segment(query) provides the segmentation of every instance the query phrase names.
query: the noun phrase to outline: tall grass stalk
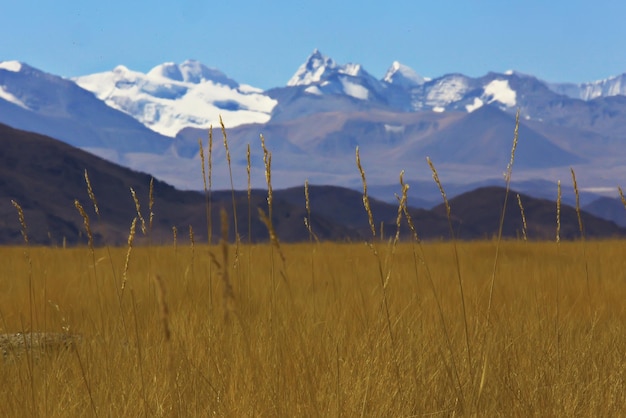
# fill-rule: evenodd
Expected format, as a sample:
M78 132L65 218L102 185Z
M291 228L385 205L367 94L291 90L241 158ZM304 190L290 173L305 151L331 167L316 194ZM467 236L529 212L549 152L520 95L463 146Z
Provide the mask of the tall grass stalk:
M84 177L87 189L87 193L91 201L96 215L99 221L102 221L96 196L91 183L87 168L84 171ZM107 252L109 263L114 280L112 284L114 289L117 291L118 281L116 269L112 258L110 246L106 245L105 247ZM151 178L150 187L150 231L152 228L152 223L153 215L152 211L153 201L153 178Z
M580 202L580 197L578 185L574 169L570 168L572 179L573 186L575 194L575 205L579 229L582 246L583 258L585 265L585 274L587 287L587 291L590 309L591 309L592 305L592 301L590 285L589 273L589 269L587 256L586 241L584 227L581 213Z
M305 202L306 216L304 219L304 223L309 235L309 243L311 244L314 238L319 245L319 239L312 229L311 220L311 210L308 179L307 179L304 186ZM313 247L311 254L311 286L313 291L315 291L315 254L318 247Z
M263 150L266 181L266 184L268 188L267 194L268 212L268 217L271 222L273 218L273 193L271 173L271 165L272 155L267 148L265 144L265 139L263 135L260 136L262 150Z
M305 182L304 192L305 194L305 202L306 216L304 219L304 223L307 230L309 234L309 242L312 243L314 239L316 243L320 243L319 237L315 233L312 228L312 223L310 200L309 187L308 178Z
M23 209L17 201L11 200L12 204L16 210L18 215L18 219L21 227L20 231L25 244L23 253L28 266L28 293L29 315L29 332L32 332L36 327L36 319L34 298L33 273L33 265L29 250L28 226L27 225ZM32 412L33 416L38 416L37 409L34 370L34 357L31 349L27 351L28 357L28 368L30 380L30 387L32 406ZM24 333L26 331L22 325Z
M252 248L251 250L252 242L252 203L251 166L251 149L250 144L248 142L246 152L246 162L247 184L248 227L247 230L247 240L248 246L247 250L248 255L247 260L247 275L246 279L247 283L246 290L246 296L249 301L251 285L250 281L252 268L252 263L251 259L252 255ZM240 282L241 293L244 293Z
M136 194L135 190L131 187L130 190L131 195L135 205L137 216L140 222L140 228L144 236L147 235L147 231L146 224L145 220L141 212L141 207L140 202Z
M436 169L430 157L427 157L427 162L432 172L432 176L439 189L443 199L446 210L446 214L449 228L450 235L452 242L456 271L456 276L458 281L464 325L467 360L470 379L473 383L473 367L471 346L470 342L468 321L463 282L461 275L461 271L457 243L452 222L451 211L450 205ZM466 407L464 398L462 399L464 411Z
M556 337L557 355L557 368L559 375L561 372L561 345L560 316L560 273L558 271L555 279L556 289L555 295L556 303L555 332ZM560 249L561 239L560 235L561 227L561 207L562 197L561 180L557 181L556 222L557 223L556 232L557 259L558 257L560 260Z
M398 243L400 239L401 222L402 220L403 210L406 206L408 190L409 188L408 184L405 184L403 180L404 170L399 175L401 187L401 196L396 195L398 202L398 207L396 219L396 232L393 239L391 246L391 251L389 257L387 272L383 287L387 287L389 283L391 277L394 258L396 251Z
M232 198L233 214L233 218L234 226L236 251L235 252L235 265L239 264L238 263L239 257L239 247L240 239L238 227L238 221L235 195L235 191L232 172L230 151L229 149L226 131L225 126L220 115L220 123L223 136L223 144L225 149L229 173L231 189Z
M524 208L519 194L520 193L516 194L518 205L520 209L520 211L522 222L522 233L523 241L526 242L528 241L527 230L527 223Z
M265 225L268 231L270 240L272 244L270 248L272 290L275 291L277 286L275 274L274 256L273 252L274 248L279 249L279 244L273 223L273 193L271 167L272 155L266 146L264 136L260 134L261 147L262 147L265 171L267 190L267 199L268 211L267 216L263 210L259 208L258 212L261 220ZM285 258L280 250L279 255L284 267L285 263ZM287 282L284 270L282 271L283 279Z
M122 296L128 279L128 273L130 261L136 230L137 217L135 217L131 223L129 234L127 240L127 248L124 266L122 277L121 292Z
M357 167L360 173L363 187L363 193L362 198L364 207L368 216L368 220L372 235L374 238L376 235L376 230L374 222L373 215L370 205L367 190L367 182L365 176L365 172L362 166L360 158L359 148L357 145L356 150L356 161Z
M388 287L387 289L389 275L385 275L383 271L383 264L379 253L374 242L375 234L375 230L374 219L367 193L367 182L365 172L362 166L359 152L359 148L357 145L355 152L356 164L362 179L363 189L363 204L368 216L373 239L368 246L372 251L376 258L378 267L378 275L380 280L380 284L382 292L382 304L385 312L386 326L391 344L392 352L396 350L396 341L394 337L389 304ZM402 396L403 392L402 382L400 378L400 372L397 357L393 356L394 369L397 379L398 391ZM401 210L401 204L399 209L399 213Z
M201 166L203 182L203 187L205 198L205 207L207 226L207 241L209 245L212 243L212 218L211 214L212 198L211 194L212 184L212 126L210 126L208 133L208 162L205 152L202 140L198 138L199 151L201 162ZM207 167L208 169L208 176L207 173Z
M100 313L100 319L102 328L102 332L105 332L105 323L103 301L102 293L97 272L97 265L94 244L94 240L89 217L80 202L75 198L74 204L77 210L83 219L84 226L88 237L88 245L91 256L93 275L93 283L95 284L98 297L98 302Z
M493 292L495 284L498 263L500 251L500 243L502 238L502 234L507 205L513 166L515 158L515 154L518 143L519 133L519 125L520 111L519 107L516 113L514 135L510 158L506 171L504 175L505 179L505 196L499 223L497 241L496 252L494 257L494 261L489 291L489 295L487 311L487 324L489 323L493 299Z
M154 179L152 176L149 183L149 196L148 207L149 215L148 230L148 234L150 238L151 241L152 238L152 233L154 214L153 210L155 201L154 196Z
M212 198L211 194L212 188L212 153L213 141L212 126L210 126L208 133L208 154L206 162L208 166L208 174L205 163L205 153L202 141L200 138L198 141L202 167L203 183L205 199L205 211L207 226L207 242L210 246L212 243L212 237L213 233L212 228ZM213 299L212 288L212 264L209 262L208 282L209 296L208 306L212 308Z
M248 245L252 244L251 243L252 220L251 197L251 193L252 189L251 184L251 152L250 145L248 142L247 147L246 159L247 163L246 165L247 179L247 191L248 213Z
M225 322L228 322L230 317L235 310L235 297L229 274L229 255L228 234L229 226L228 215L225 209L223 207L220 212L221 222L221 242L220 244L222 256L222 270L221 272L223 288L224 308L224 318Z
M626 198L622 189L619 185L618 187L618 192L623 205L626 210Z

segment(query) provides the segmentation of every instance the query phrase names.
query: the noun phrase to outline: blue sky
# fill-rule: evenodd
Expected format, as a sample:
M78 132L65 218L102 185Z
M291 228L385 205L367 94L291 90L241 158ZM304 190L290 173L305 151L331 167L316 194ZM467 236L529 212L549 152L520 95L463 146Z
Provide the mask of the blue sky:
M339 63L354 62L362 64L373 75L380 78L395 59L432 78L453 71L477 77L491 70L501 72L512 68L551 81L590 81L626 72L626 3L622 0L570 1L552 0L485 0L385 1L320 0L316 1L284 0L161 1L125 0L93 1L1 0L2 20L0 27L0 60L20 60L54 74L73 76L109 70L120 64L144 72L165 61L181 62L189 58L197 59L209 66L218 68L237 81L264 88L284 85L315 47Z

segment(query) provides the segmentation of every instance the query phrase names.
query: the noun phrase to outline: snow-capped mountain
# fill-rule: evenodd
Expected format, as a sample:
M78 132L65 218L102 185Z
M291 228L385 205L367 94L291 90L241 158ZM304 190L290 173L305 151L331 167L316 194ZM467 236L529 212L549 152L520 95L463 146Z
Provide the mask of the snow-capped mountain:
M396 61L390 67L382 79L377 79L357 64L338 65L332 58L323 55L319 50L315 50L299 68L287 84L287 88L299 88L300 95L292 95L289 99L289 106L294 106L294 101L307 95L328 96L346 96L368 103L376 107L385 107L395 111L416 111L431 110L439 113L448 110L462 110L470 112L485 104L495 104L504 109L513 108L517 105L516 93L509 80L520 76L516 74L492 74L476 79L460 74L451 74L432 79L421 76L411 68Z
M17 61L0 62L0 122L18 128L54 137L74 146L104 155L113 161L120 162L120 155L129 152L164 152L171 147L172 140L150 130L133 118L110 107L97 98L92 93L81 88L71 81L42 71Z
M173 137L182 129L186 127L207 128L212 125L218 127L220 114L226 126L231 127L249 123L263 123L268 121L276 102L254 87L237 83L218 70L210 68L196 61L188 60L181 64L165 63L155 67L145 74L131 70L121 65L111 71L78 77L73 80L81 87L94 93L109 106L127 113L151 129L164 135Z
M77 84L94 93L110 107L125 112L149 128L171 138L184 128L206 128L218 125L220 115L228 128L251 123L266 123L270 120L289 120L318 112L353 111L366 111L372 109L407 112L420 111L458 111L471 112L488 103L513 114L519 106L524 118L541 118L542 109L562 95L585 100L616 95L626 95L626 75L584 84L549 84L532 76L512 71L504 73L490 73L482 77L474 78L459 74L449 74L430 79L395 60L382 78L377 79L357 63L339 64L316 48L287 82L286 86L264 91L238 83L218 70L210 68L196 61L189 60L180 64L166 63L157 66L145 74L119 66L112 71L74 78Z
M305 62L301 65L293 76L287 83L287 87L296 87L305 86L304 93L316 95L345 95L360 100L380 100L383 95L386 86L369 73L359 64L348 63L340 66L332 59L322 54L319 50L315 49Z
M383 78L384 82L405 88L411 88L423 85L426 82L431 80L420 75L413 69L397 61L394 61Z
M407 178L430 179L429 169L418 163L428 154L442 167L446 182L462 183L498 178L508 162L516 110L520 108L522 117L516 175L527 180L569 177L568 165L575 166L577 174L594 182L593 187L604 187L626 177L626 149L622 144L626 133L626 75L581 85L549 84L531 75L510 71L474 77L456 73L428 79L397 60L379 80L358 64L340 64L315 49L285 86L263 91L238 83L221 72L194 61L161 64L144 74L119 65L115 70L69 80L48 74L16 61L0 62L0 123L52 136L139 171L145 171L182 189L202 189L197 140L206 136L206 127L217 126L222 115L231 142L232 164L236 187L245 187L247 143L252 144L253 186L264 186L262 153L258 145L259 134L263 134L272 153L275 186L301 185L306 178L315 183L356 186L361 180L353 165L355 146L361 146L361 157L372 185L389 183L401 169L407 169ZM213 184L215 188L230 187L224 148L214 141Z
M590 82L577 84L571 83L547 83L549 88L558 93L574 98L582 99L586 101L601 97L607 97L621 95L626 95L626 73L621 75L610 77L606 79Z

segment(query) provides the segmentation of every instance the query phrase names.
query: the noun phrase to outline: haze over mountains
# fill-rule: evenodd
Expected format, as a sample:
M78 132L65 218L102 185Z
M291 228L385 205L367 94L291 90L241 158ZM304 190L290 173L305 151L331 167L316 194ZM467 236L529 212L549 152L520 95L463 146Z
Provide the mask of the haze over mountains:
M265 91L235 81L223 73L190 59L180 64L164 63L144 74L119 66L111 71L68 80L15 61L0 62L0 122L53 137L130 168L148 173L181 189L202 189L197 139L202 138L206 147L208 126L219 127L220 114L227 128L235 188L246 188L246 147L251 144L252 180L255 187L264 187L265 177L259 137L262 133L272 154L272 179L276 188L302 185L307 177L312 184L358 187L361 179L354 164L354 150L358 144L369 184L385 199L392 200L398 173L404 169L414 195L433 204L438 198L424 157L431 156L445 185L460 192L488 184L502 184L502 174L509 161L517 108L521 116L513 180L518 189L539 196L554 195L557 178L567 183L570 167L575 168L581 189L590 192L607 192L626 179L626 146L626 91L625 74L581 85L552 83L512 71L472 78L458 73L429 78L395 61L380 79L358 64L339 64L316 49L284 85ZM229 173L220 131L213 130L213 187L230 188Z
M206 243L209 227L206 216L206 199L203 193L178 190L162 182L154 181L153 223L150 227L148 201L150 177L116 165L52 138L19 130L0 124L0 244L23 244L20 224L11 200L19 202L24 210L30 244L61 246L87 242L82 217L74 207L74 200L78 198L90 218L96 245L125 245L131 221L137 214L129 189L133 187L140 202L146 225L146 233L141 232L141 221L137 227L136 242L172 243L172 227L177 227L180 246L189 243L189 227L193 228L195 243ZM360 191L332 186L310 186L311 224L313 231L320 240L362 240L372 238ZM451 200L455 236L465 239L489 238L496 234L504 193L504 188L489 187L462 194ZM237 207L238 231L242 242L268 240L267 229L256 215L259 207L267 212L267 191L253 190L249 207L247 192L215 191L211 194L213 242L217 242L220 228L219 212L222 207L233 217L233 198ZM308 241L310 237L303 220L307 216L303 186L273 191L273 223L281 242ZM553 201L522 195L528 226L528 236L532 239L553 239L555 232L554 218L556 207ZM431 210L409 208L410 213L421 239L445 239L450 237L445 210L439 206ZM582 213L588 237L626 237L626 228L618 227L615 223ZM383 225L387 237L396 233L397 206L371 198L371 207L376 225ZM521 237L522 222L517 203L510 199L503 231L505 237ZM579 237L578 222L574 208L562 205L561 238L568 239ZM98 201L100 216L96 215L88 195L84 177L85 169L89 174L90 181ZM404 222L400 233L405 239L412 236ZM234 237L234 221L230 219L230 238Z

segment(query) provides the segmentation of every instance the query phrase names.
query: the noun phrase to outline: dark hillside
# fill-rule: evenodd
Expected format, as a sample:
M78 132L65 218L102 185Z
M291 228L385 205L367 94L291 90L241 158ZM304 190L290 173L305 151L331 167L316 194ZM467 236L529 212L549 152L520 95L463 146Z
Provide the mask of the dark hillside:
M490 238L497 235L506 190L501 187L484 187L458 196L450 200L452 217L460 223L456 232L458 237L464 239ZM556 235L556 201L535 198L521 194L520 196L526 217L529 239L542 240L554 240ZM626 229L620 227L613 222L595 216L583 211L581 215L586 236L592 238L626 236ZM521 215L515 191L510 191L503 228L503 237L521 237L523 228ZM578 220L575 208L567 205L561 205L561 230L560 235L562 239L576 239L580 237ZM441 204L432 210L440 214L445 214L445 206Z

